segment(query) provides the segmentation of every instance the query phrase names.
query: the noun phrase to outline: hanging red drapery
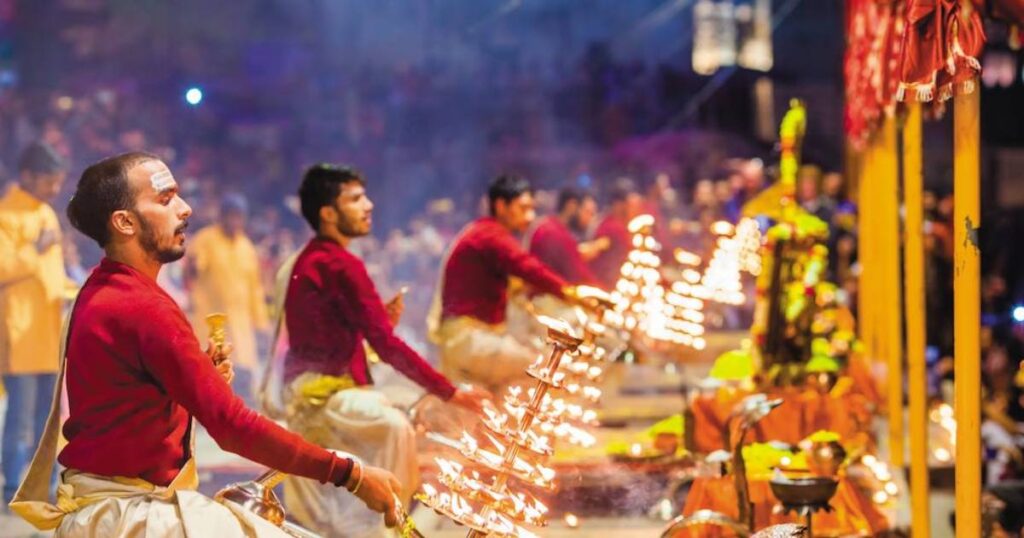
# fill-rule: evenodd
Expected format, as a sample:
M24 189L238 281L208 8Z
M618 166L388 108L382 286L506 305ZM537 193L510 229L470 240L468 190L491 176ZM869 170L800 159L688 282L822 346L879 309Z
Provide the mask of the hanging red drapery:
M897 96L899 100L909 99L925 102L936 100L944 101L959 93L969 93L975 90L975 80L981 69L979 58L985 43L984 29L978 6L956 0L909 0L907 10L907 30L905 34L900 74L901 79Z
M846 29L847 45L844 61L844 72L846 85L845 130L853 147L859 150L864 148L870 135L879 127L883 118L893 113L896 92L899 86L900 78L899 68L905 28L904 11L905 2L901 0L848 0L847 5Z

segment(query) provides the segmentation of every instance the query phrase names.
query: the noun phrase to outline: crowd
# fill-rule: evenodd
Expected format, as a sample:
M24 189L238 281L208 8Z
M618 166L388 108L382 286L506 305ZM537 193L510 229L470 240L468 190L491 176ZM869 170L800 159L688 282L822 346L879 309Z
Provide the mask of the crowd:
M203 135L193 139L149 127L155 125L177 125L170 118L176 107L142 107L139 97L106 90L74 97L55 95L41 111L16 94L5 92L0 100L0 177L11 178L18 150L34 139L48 143L66 159L73 171L114 152L146 149L164 158L172 167L185 195L195 209L194 230L216 221L222 196L243 192L247 202L247 234L255 246L263 289L269 298L276 269L309 238L297 212L292 179L304 165L318 158L268 141L261 152L240 132L219 141L202 128L202 111L195 111ZM718 219L737 221L742 205L766 187L765 170L758 160L725 159L710 151L705 163L680 163L664 172L650 168L633 175L634 182L674 245L704 251L711 247L705 229ZM444 249L461 227L480 211L471 193L462 190L434 198L423 195L419 209L376 237L365 238L354 244L382 289L390 291L409 285L407 301L411 314L426 314ZM829 276L852 296L856 293L856 212L847 195L849 186L841 175L808 164L799 173L797 198L804 208L831 224ZM941 329L952 324L952 217L951 196L926 195L929 260L929 343L944 357L951 353L950 331ZM92 244L67 233L62 239L69 276L80 283L100 256ZM167 273L166 284L183 306L189 308L185 269L173 267ZM578 176L561 181L541 180L548 188L571 185L585 187L612 183L613 177L594 179L584 166ZM1006 298L1005 279L996 272L987 278L986 290ZM538 198L540 214L554 212L555 190L540 191ZM595 52L584 65L594 69L613 69ZM54 206L64 207L70 194L65 188ZM708 172L683 178L682 170Z

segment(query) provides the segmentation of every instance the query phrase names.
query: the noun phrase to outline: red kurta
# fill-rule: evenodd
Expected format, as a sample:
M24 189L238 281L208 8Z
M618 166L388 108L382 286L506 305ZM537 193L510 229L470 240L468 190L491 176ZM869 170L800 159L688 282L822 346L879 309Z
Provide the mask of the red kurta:
M507 302L508 276L518 276L539 291L563 297L562 289L567 283L539 260L524 250L509 231L493 218L485 217L470 224L453 247L445 266L442 281L442 317L469 316L489 324L499 324L504 321Z
M595 232L595 238L607 237L610 242L610 247L599 254L589 263L594 274L605 289L613 289L620 275L622 264L626 261L631 248L631 236L627 227L627 223L613 216L607 216L601 222Z
M248 408L234 395L201 348L185 315L167 293L151 279L128 265L104 259L83 286L72 315L67 348L66 383L71 415L63 430L68 442L58 459L66 467L105 476L138 477L160 486L168 485L190 457L189 420L193 416L205 427L219 446L260 464L289 473L339 485L347 481L352 464L282 428Z
M536 257L561 277L572 284L593 284L597 281L590 269L579 254L577 241L570 230L555 216L549 216L541 220L533 233L529 245L530 253Z
M285 360L285 379L289 380L307 371L330 375L349 374L357 384L371 384L364 346L364 337L383 360L430 392L446 400L455 392L454 386L414 350L394 334L390 319L363 262L342 246L328 239L313 238L296 259L285 301L285 310L290 349Z

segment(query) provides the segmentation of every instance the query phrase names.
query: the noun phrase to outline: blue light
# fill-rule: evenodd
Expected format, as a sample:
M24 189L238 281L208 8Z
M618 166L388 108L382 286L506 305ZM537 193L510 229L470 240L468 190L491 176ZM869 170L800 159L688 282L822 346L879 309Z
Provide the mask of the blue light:
M1019 305L1014 307L1012 311L1012 315L1014 320L1019 323L1024 322L1024 305Z
M191 87L186 91L185 95L185 99L188 104L192 106L196 106L200 104L203 99L203 93L201 89L197 87Z

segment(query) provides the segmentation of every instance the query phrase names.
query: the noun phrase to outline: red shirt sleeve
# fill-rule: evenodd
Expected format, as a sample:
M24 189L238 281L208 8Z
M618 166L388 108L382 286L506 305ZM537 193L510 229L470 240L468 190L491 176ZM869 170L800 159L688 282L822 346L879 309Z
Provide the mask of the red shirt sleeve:
M336 258L330 265L331 276L324 281L333 283L339 288L335 296L340 297L340 305L347 319L354 320L368 342L383 360L431 393L445 400L450 399L456 389L447 378L438 372L421 356L396 335L384 305L361 260L347 252L345 257Z
M568 255L569 261L568 263L569 267L567 271L574 283L579 284L594 285L599 282L588 265L584 262L578 251L574 251L576 255ZM574 244L574 248L579 246Z
M168 308L150 308L145 312L146 322L139 324L138 343L144 367L167 392L171 398L184 408L202 424L221 448L266 466L286 473L341 485L349 479L353 461L338 457L326 450L307 441L248 408L231 390L202 349L183 313L168 300Z
M495 258L500 266L511 274L519 277L540 291L554 295L558 297L563 297L563 288L568 284L537 258L524 250L509 233L499 232L490 235L491 239L488 243L488 249Z

